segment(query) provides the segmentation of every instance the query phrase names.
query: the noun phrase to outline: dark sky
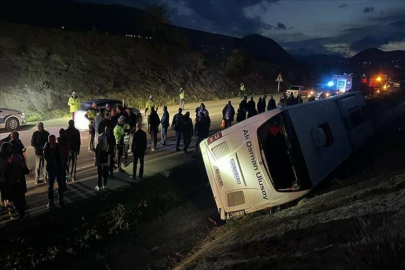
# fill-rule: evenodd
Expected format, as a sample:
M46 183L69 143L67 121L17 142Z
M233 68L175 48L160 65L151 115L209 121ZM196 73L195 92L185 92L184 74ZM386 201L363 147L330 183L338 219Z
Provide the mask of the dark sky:
M336 54L351 56L361 50L374 47L387 51L396 50L405 50L405 0L76 0L82 2L92 2L104 4L119 4L141 8L146 3L166 3L170 9L170 17L173 24L195 29L241 37L253 33L257 33L274 39L291 52L306 52Z

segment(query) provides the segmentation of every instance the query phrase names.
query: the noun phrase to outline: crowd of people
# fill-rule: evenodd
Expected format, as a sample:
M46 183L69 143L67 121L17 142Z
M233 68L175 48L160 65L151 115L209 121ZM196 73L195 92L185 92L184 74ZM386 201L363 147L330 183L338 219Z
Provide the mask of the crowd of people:
M151 151L155 151L158 146L158 132L160 127L161 135L159 144L165 146L167 142L167 135L169 128L173 129L176 138L175 151L183 151L187 154L193 134L196 138L196 151L198 155L200 142L208 138L211 121L208 111L203 102L195 110L195 118L193 122L189 111L183 114L184 106L184 90L180 89L180 107L170 123L170 116L166 105L160 117L158 113L158 108L151 94L146 104L144 113L147 118L147 131L142 130L142 123L136 114L129 108L107 104L101 109L95 102L85 115L89 122L89 129L88 150L94 152L97 171L97 183L96 190L108 189L108 179L114 177L114 172L123 172L122 166L129 166L129 152L133 153L133 170L130 179L143 178L145 154L147 150L148 132L151 140ZM46 131L42 122L37 124L37 130L32 134L31 145L34 149L35 161L35 181L38 185L44 182L48 184L48 208L54 208L54 183L58 183L58 200L59 206L64 207L64 193L67 189L67 181L77 181L77 159L81 149L81 136L79 131L75 126L74 120L69 120L67 129L59 129L59 136L52 135ZM0 211L10 211L13 218L23 219L26 210L25 195L27 189L25 177L31 171L28 167L25 153L26 149L20 139L18 132L12 132L8 137L0 141L0 192L2 204ZM257 104L251 96L250 101L245 94L238 108L236 112L230 100L222 110L223 128L230 127L234 121L240 122L261 113L281 107L302 103L302 98L284 94L280 99L277 105L272 95L267 102L267 96L260 97ZM68 102L71 107L72 119L80 103L77 96L74 92ZM245 87L241 85L241 93ZM183 138L182 149L180 144Z

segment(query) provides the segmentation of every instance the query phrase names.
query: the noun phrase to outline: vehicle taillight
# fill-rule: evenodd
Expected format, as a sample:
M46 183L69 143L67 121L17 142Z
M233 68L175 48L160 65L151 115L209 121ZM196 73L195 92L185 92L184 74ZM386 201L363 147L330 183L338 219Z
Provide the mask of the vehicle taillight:
M210 144L215 142L217 140L221 138L222 138L222 132L218 132L220 133L217 133L207 139L208 145L210 145Z

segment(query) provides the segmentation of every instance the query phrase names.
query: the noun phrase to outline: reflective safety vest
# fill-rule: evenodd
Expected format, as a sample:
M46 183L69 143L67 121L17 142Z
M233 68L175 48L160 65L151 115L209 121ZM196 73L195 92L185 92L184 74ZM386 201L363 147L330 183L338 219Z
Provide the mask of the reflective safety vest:
M179 96L181 100L182 99L185 99L185 93L186 92L182 91Z
M245 91L245 87L243 83L240 85L240 90L243 91Z
M155 105L154 101L150 100L146 103L145 109L147 109L147 112L149 116L151 112L151 110L152 107L156 108L156 103Z
M70 112L72 113L78 111L80 106L80 102L79 98L76 98L70 97L68 103L69 108L70 106Z

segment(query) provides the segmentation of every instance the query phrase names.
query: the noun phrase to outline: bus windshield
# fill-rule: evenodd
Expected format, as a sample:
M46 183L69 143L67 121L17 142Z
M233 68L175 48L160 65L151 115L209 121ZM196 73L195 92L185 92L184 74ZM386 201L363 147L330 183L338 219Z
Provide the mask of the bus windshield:
M258 138L262 157L268 174L276 190L282 192L299 191L308 189L312 187L307 168L299 142L296 136L295 131L287 111L284 111L265 122L258 130Z

